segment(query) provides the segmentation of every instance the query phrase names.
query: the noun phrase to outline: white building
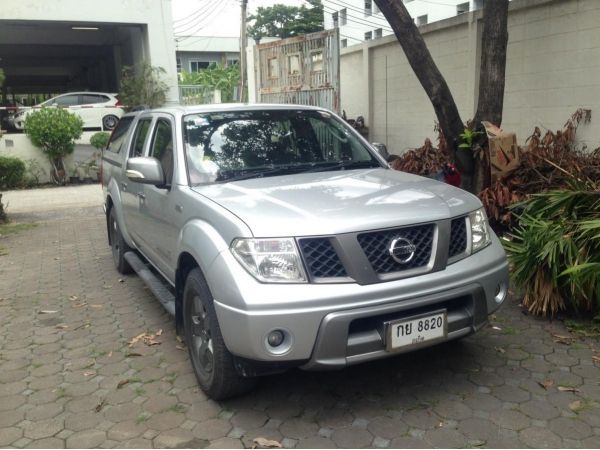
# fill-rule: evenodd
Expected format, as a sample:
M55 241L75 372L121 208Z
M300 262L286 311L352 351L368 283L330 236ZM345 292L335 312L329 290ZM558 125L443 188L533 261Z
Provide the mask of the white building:
M177 72L181 73L183 71L192 73L206 68L213 63L217 63L224 66L232 65L239 62L240 54L240 37L204 36L178 36L176 40Z
M167 101L175 103L178 99L175 45L170 0L105 0L98 2L87 0L60 0L44 1L2 0L0 7L0 65L6 73L4 92L46 94L82 90L118 92L122 67L126 65L137 67L144 63L162 67L167 71L165 77L170 89Z
M373 0L323 0L325 29L340 27L340 40L342 48L360 43L367 40L376 39L393 33L389 24L382 14ZM405 6L417 25L423 25L465 13L482 7L483 0L444 0L440 3L436 0L404 0Z

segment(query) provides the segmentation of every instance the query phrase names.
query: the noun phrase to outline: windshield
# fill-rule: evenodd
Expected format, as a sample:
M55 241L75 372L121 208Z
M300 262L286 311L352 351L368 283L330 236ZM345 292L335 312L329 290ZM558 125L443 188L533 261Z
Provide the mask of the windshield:
M312 171L342 170L383 166L346 125L340 122L327 112L303 110L269 110L204 113L184 116L184 138L189 179L192 185L207 184Z

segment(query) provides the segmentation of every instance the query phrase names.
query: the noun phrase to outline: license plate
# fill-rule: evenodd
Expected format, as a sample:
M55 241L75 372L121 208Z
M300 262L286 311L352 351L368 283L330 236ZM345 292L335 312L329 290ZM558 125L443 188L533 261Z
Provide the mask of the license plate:
M409 318L387 323L387 335L386 346L388 351L392 351L409 347L416 347L432 341L443 339L447 337L447 312L445 310Z

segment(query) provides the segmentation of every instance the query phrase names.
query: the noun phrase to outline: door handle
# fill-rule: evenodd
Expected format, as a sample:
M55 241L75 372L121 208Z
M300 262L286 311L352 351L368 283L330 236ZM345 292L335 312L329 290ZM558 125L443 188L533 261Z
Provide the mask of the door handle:
M137 196L141 199L143 200L147 198L146 197L144 193L142 192L138 192Z
M125 191L127 190L128 184L126 182L122 182L121 184L122 186L122 190Z

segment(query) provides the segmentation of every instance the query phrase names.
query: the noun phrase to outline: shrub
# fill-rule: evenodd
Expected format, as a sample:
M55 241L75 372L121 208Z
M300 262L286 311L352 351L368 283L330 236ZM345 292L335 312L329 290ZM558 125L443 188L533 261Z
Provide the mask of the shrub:
M54 181L58 184L63 184L66 180L66 172L63 158L67 155L73 152L76 139L80 138L83 132L83 121L79 116L69 113L66 109L56 108L43 108L28 115L25 121L25 132L33 144L41 149L48 158L53 168L51 175Z
M121 83L121 90L119 94L119 100L125 105L129 107L144 106L150 108L156 108L164 105L169 87L163 79L163 77L166 72L163 67L154 67L144 63L137 75L135 68L131 66L126 66L122 68Z
M553 316L560 311L566 310L597 313L600 307L600 182L572 178L567 189L550 191L533 195L530 199L514 208L520 210L519 223L505 244L515 282L525 290L523 303L532 313L545 316Z
M106 148L110 139L110 133L104 132L98 132L93 135L90 139L90 145L99 150L102 150Z
M12 188L20 186L23 184L26 168L25 163L18 158L12 157L0 156L0 188Z

